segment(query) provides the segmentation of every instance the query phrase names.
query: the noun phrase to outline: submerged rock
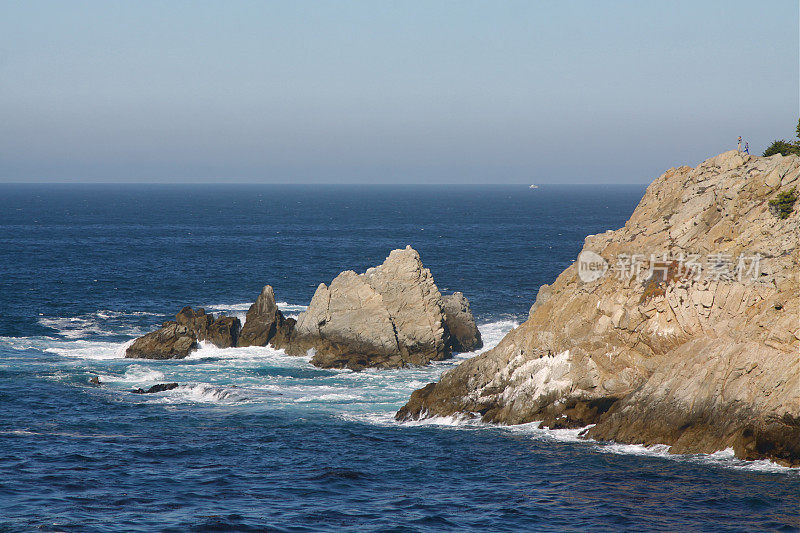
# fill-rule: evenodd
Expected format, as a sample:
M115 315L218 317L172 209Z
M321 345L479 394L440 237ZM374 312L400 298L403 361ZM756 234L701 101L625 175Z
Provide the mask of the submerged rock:
M743 157L734 151L719 155L694 168L671 169L653 182L624 228L587 237L582 252L593 258L588 273L580 258L540 291L527 321L509 333L496 347L444 373L439 381L416 391L396 416L400 420L459 414L510 425L541 420L546 428L593 426L585 433L592 438L647 445L668 444L674 453L705 453L732 448L740 459L768 458L787 465L800 465L800 331L800 303L798 211L780 220L769 214L768 199L799 184L800 157ZM626 260L638 253L644 273L654 270L651 276L625 275ZM680 256L700 264L700 275L677 267Z
M471 311L469 300L460 292L456 292L451 295L446 295L442 297L442 304L445 322L450 336L450 345L452 350L456 352L468 352L480 349L483 345L480 333L478 329Z
M451 355L440 294L428 269L424 268L418 253L409 246L402 250L393 250L382 265L368 269L363 275L348 271L342 272L329 285L319 284L308 309L299 316L286 347L287 353L294 355L304 354L311 349L316 351L311 363L320 367L343 367L359 370L367 367L394 368L410 365L424 365L433 360L445 359Z
M180 385L177 383L165 383L154 385L147 389L138 388L130 392L136 394L149 394L162 392L175 389Z

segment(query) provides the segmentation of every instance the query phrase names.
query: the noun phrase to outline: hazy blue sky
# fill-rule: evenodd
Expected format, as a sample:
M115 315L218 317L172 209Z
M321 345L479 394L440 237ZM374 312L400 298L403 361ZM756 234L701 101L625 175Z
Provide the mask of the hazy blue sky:
M734 146L741 134L759 154L774 137L793 137L798 117L798 1L523 1L448 2L378 1L282 2L0 1L0 181L187 181L455 183L647 182L672 165L692 164Z

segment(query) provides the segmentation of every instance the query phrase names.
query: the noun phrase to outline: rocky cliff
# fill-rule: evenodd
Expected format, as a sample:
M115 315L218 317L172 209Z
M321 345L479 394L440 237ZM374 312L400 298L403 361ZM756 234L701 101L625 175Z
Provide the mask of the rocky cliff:
M527 321L508 334L496 347L445 373L439 382L416 391L397 415L398 420L460 414L507 425L540 420L548 428L589 426L584 435L596 439L645 444L667 443L675 453L711 452L732 447L739 458L769 458L783 464L800 465L800 310L798 205L785 220L770 211L769 200L799 185L800 157L755 157L731 151L709 159L696 168L682 167L669 170L651 184L624 228L587 237L581 255L550 285L541 288Z

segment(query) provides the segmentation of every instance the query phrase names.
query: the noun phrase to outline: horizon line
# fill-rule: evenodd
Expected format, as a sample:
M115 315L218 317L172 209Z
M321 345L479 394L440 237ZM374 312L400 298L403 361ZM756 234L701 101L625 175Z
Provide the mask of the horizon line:
M264 182L242 181L188 181L184 182L178 181L35 181L31 182L21 181L0 181L0 186L7 185L280 185L303 186L355 186L353 185L372 187L395 186L406 186L410 185L421 186L487 186L491 187L510 186L529 187L531 183L480 183L458 182L420 182L398 183L330 182ZM613 185L648 185L652 182L576 182L572 183L554 182L537 182L536 186L564 186Z

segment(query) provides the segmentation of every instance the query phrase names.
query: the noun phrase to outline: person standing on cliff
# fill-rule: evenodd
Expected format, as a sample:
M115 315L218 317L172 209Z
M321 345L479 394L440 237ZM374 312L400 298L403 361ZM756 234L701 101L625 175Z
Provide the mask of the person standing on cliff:
M738 137L737 146L737 151L740 152L741 152L742 137L740 136Z
M749 154L749 143L747 142L745 142L745 146L744 151L746 154Z

